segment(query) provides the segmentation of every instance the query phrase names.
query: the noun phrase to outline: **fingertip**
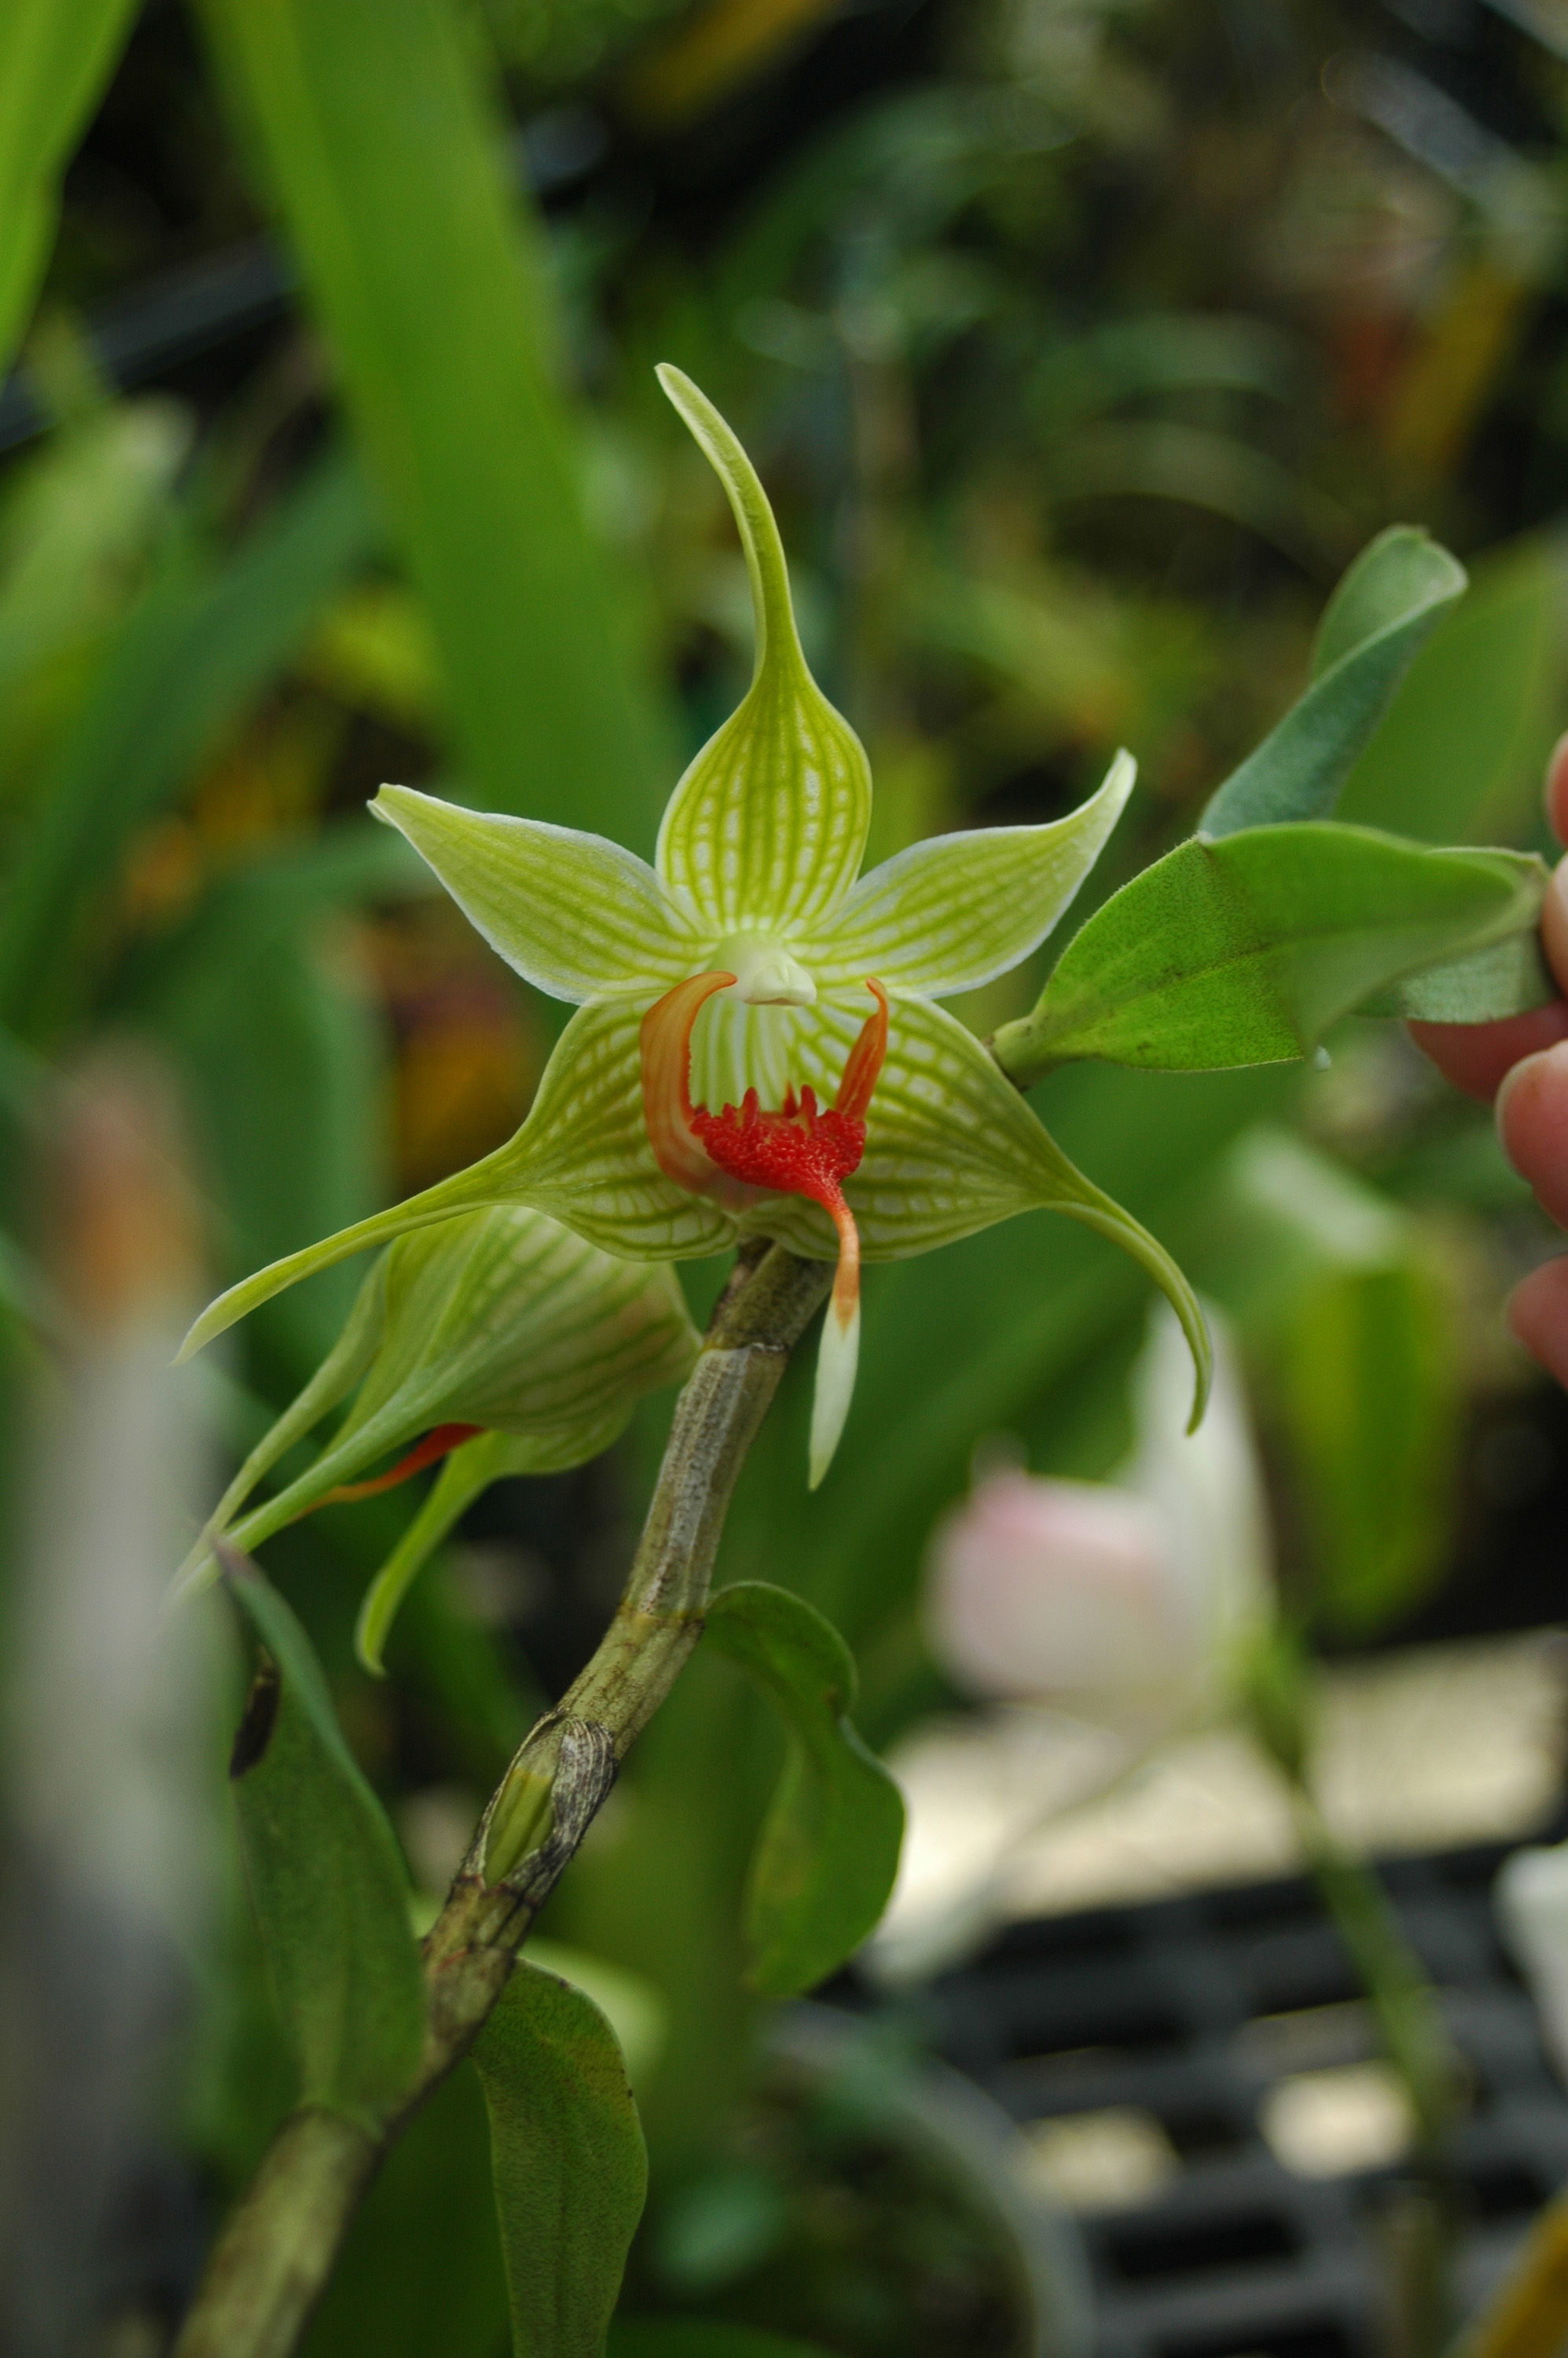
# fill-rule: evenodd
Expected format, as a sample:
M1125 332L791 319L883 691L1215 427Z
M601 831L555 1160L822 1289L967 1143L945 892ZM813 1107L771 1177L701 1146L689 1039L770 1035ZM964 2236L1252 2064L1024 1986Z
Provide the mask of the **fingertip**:
M1560 1256L1541 1264L1517 1286L1508 1304L1508 1320L1512 1332L1527 1351L1562 1384L1568 1387L1568 1256Z
M1518 1063L1568 1039L1568 1001L1561 1001L1491 1023L1470 1024L1411 1022L1407 1027L1411 1037L1451 1084L1482 1103L1490 1102Z
M1568 1224L1568 1041L1526 1057L1509 1073L1498 1097L1497 1120L1499 1141L1508 1158L1534 1189L1542 1207L1561 1225Z

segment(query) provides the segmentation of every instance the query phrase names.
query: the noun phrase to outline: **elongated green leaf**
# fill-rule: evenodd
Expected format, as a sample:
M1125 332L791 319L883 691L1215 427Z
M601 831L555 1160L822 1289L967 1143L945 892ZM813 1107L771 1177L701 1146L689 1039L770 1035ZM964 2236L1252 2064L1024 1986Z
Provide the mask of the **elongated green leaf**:
M221 1241L230 1267L247 1268L369 1210L384 1195L381 1077L387 1047L382 1022L348 960L332 957L325 925L287 905L251 902L228 934L206 933L202 951L146 1011L152 1025L189 1075L201 1146L221 1184L230 1224ZM274 1343L285 1336L289 1362L308 1367L327 1353L355 1296L358 1273L342 1270L270 1311Z
M37 821L21 847L0 930L0 1008L18 1029L38 1021L69 963L59 953L85 895L110 874L129 835L187 783L190 770L288 657L331 590L375 545L374 521L357 471L341 458L324 462L286 505L215 577L187 541L171 550L160 578L125 623L40 794Z
M234 1746L231 1772L247 1879L284 2025L300 2069L299 2102L374 2118L407 2089L418 2062L425 2018L423 1977L408 1922L406 1881L395 1835L346 1747L309 1641L287 1606L244 1558L230 1552L224 1564L229 1585L266 1650Z
M1313 1287L1296 1306L1271 1351L1300 1512L1314 1567L1313 1598L1331 1631L1357 1639L1373 1637L1419 1604L1446 1566L1453 1540L1462 1400L1459 1336L1451 1298L1424 1255L1408 1246L1401 1259L1380 1269L1345 1271Z
M529 223L506 191L498 134L475 80L476 45L447 0L202 0L201 11L229 83L250 119L339 366L345 395L428 608L461 744L485 804L646 843L669 769L663 716L637 671L609 561L584 517L579 454L551 377L544 271Z
M1211 797L1199 822L1199 832L1218 838L1249 827L1325 816L1383 716L1403 676L1438 620L1467 586L1465 570L1450 554L1416 528L1394 525L1378 536L1350 567L1329 602L1319 630L1309 687L1267 738Z
M752 1952L749 1983L764 1995L784 1997L809 1988L838 1968L874 1928L886 1904L897 1869L903 1822L903 1800L891 1776L860 1741L849 1719L858 1688L853 1659L839 1634L815 1608L787 1590L747 1581L720 1590L708 1608L705 1636L765 1687L782 1711L792 1738L789 1755L753 1855L747 1893L747 1930Z
M490 2113L493 2178L511 2303L514 2358L603 2358L606 2331L646 2191L646 2150L620 2049L605 2017L582 1990L523 1961L473 2050Z
M58 218L59 180L70 156L111 72L135 12L135 0L8 0L0 13L0 373L7 366L26 325L47 265Z
M608 2345L609 2358L828 2358L821 2344L723 2320L691 2319L628 2317L613 2321Z
M1350 823L1378 827L1434 844L1527 842L1538 821L1541 775L1550 749L1562 729L1568 634L1563 624L1568 589L1568 553L1557 533L1544 532L1513 543L1477 560L1468 594L1446 613L1411 667L1393 704L1346 783L1336 814Z
M1334 1022L1401 978L1532 935L1546 879L1542 863L1523 854L1434 850L1331 822L1312 822L1249 830L1216 842L1195 838L1141 874L1101 908L1068 946L1033 1016L998 1034L994 1049L1006 1069L1026 1083L1054 1062L1088 1055L1159 1070L1208 1069L1293 1058L1309 1053Z

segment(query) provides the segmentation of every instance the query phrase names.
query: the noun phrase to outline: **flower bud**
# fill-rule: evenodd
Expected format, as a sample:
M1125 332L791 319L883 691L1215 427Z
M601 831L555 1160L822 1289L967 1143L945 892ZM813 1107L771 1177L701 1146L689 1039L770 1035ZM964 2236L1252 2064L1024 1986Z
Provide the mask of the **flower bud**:
M372 1268L337 1346L240 1470L179 1575L178 1592L201 1585L212 1573L211 1534L226 1531L235 1545L250 1549L314 1507L385 1486L388 1476L362 1479L388 1455L398 1458L389 1478L399 1479L481 1434L509 1436L519 1446L494 1462L494 1472L554 1471L581 1463L611 1445L643 1393L685 1378L699 1345L673 1271L610 1257L542 1214L516 1206L456 1217L397 1238ZM303 1474L237 1523L233 1518L263 1477L351 1392L354 1399L334 1436Z

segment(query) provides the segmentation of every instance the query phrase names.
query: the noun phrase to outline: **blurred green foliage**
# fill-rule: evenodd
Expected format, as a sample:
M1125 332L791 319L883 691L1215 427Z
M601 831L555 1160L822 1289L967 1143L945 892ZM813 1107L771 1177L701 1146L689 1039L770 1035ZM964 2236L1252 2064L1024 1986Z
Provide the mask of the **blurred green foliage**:
M1318 611L1347 558L1390 523L1421 524L1460 550L1476 586L1437 625L1351 775L1339 815L1434 842L1537 844L1540 760L1564 719L1568 354L1563 215L1568 62L1497 11L1459 8L1470 46L1352 1L971 0L842 9L764 0L202 0L196 13L23 0L0 38L0 341L27 334L15 398L44 417L0 473L0 1306L15 1386L44 1288L29 1260L28 1172L50 1074L126 1032L156 1044L182 1088L217 1281L230 1281L498 1143L524 1109L549 1023L361 806L384 776L600 831L643 849L676 767L735 699L750 656L744 577L716 487L653 386L655 359L688 369L736 422L776 495L811 657L867 741L878 783L876 858L941 827L1057 816L1130 744L1144 786L1076 917L1169 848L1307 680ZM1336 1035L1333 1065L1174 1077L1084 1065L1044 1081L1036 1100L1065 1150L1161 1237L1238 1321L1281 1490L1290 1593L1341 1638L1397 1628L1454 1561L1466 1429L1522 1376L1487 1335L1503 1275L1540 1248L1485 1130L1380 1030ZM925 1540L984 1435L1016 1434L1040 1470L1102 1474L1123 1450L1121 1382L1141 1332L1143 1281L1093 1236L1035 1219L869 1276L860 1383L838 1466L815 1498L803 1492L805 1385L792 1373L736 1498L724 1571L793 1589L837 1623L860 1661L862 1729L879 1745L944 1696L914 1617ZM494 1495L404 1613L383 1689L352 1666L357 1594L413 1509L406 1496L333 1509L279 1541L268 1567L310 1630L360 1764L392 1806L422 1887L454 1863L437 1821L470 1814L544 1691L558 1692L602 1625L663 1433L660 1402L598 1469ZM699 1659L636 1752L611 1812L554 1901L551 1929L659 1985L670 2036L643 2108L657 2190L707 2167L745 2072L755 2004L740 1992L741 1892L781 1746L730 1664ZM373 2197L313 2346L334 2356L428 2348L432 2275L473 2231L464 2308L441 2308L443 2358L494 2353L502 2330L499 2255L475 2208L490 2171L476 2091L460 2079L423 2119ZM232 2184L287 2094L240 1917L189 2117L208 2166ZM156 280L171 301L265 237L303 295L182 342L116 390L114 309ZM258 1315L224 1394L235 1457L308 1373L347 1307L351 1268ZM984 1032L1033 1003L1039 965L962 1011ZM1314 1141L1281 1174L1258 1125Z

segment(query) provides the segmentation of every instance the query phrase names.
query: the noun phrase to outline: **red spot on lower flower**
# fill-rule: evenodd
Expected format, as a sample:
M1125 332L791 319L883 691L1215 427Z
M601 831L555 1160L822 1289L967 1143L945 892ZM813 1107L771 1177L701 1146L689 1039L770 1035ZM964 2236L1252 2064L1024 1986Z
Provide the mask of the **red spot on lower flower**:
M386 1473L362 1482L338 1486L325 1493L317 1505L350 1502L376 1495L399 1484L485 1430L479 1425L450 1422L434 1428Z

